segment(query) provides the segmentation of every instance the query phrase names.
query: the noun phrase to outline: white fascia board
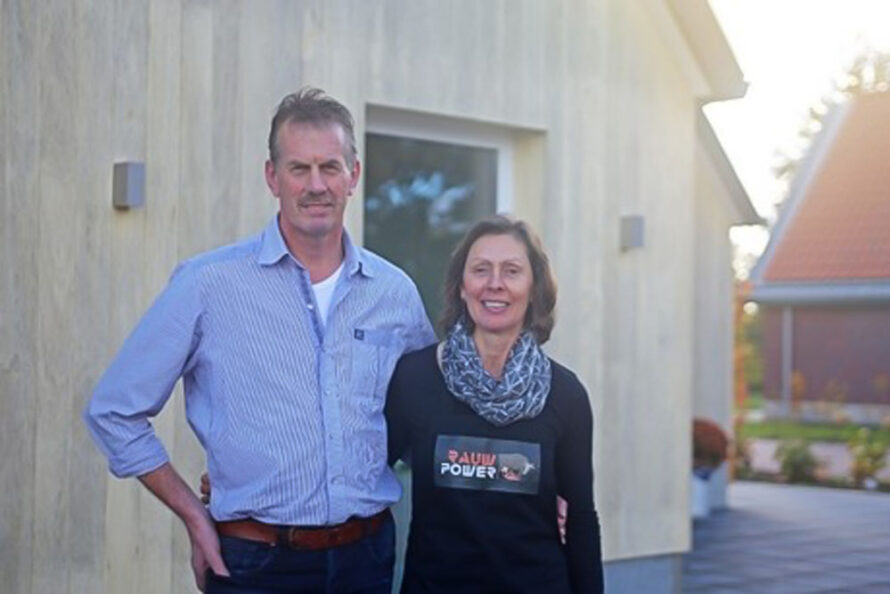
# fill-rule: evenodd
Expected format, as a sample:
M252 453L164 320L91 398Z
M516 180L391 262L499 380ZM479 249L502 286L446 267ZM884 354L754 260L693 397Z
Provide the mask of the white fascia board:
M885 304L890 304L890 280L843 282L827 283L823 282L799 283L773 283L762 285L754 285L749 300L768 305L793 304L826 305Z
M708 91L697 93L698 97L706 102L727 100L743 97L747 90L747 83L731 48L707 0L659 0L666 3L701 70L708 84Z
M731 201L732 206L736 214L732 221L732 225L765 225L764 219L759 216L738 176L705 114L699 109L697 114L696 129L697 138L702 148L709 158Z
M694 96L698 98L710 97L713 93L710 83L702 67L701 62L693 52L690 44L685 34L679 26L678 20L673 12L664 0L642 0L643 4L653 18L660 38L676 61L680 69L689 83Z

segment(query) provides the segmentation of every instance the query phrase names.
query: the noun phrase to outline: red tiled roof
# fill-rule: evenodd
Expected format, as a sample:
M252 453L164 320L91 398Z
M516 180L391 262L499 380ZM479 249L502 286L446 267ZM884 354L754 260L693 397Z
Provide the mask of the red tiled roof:
M855 97L822 164L816 172L778 242L764 275L766 282L853 280L858 279L890 279L890 92Z

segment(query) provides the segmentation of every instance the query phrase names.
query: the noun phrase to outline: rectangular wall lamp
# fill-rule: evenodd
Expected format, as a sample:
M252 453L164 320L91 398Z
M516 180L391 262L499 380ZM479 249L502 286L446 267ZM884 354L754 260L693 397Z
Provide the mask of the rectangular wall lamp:
M115 162L113 169L113 206L117 209L128 209L143 206L145 198L145 164L141 162L131 162Z
M643 216L639 215L623 215L620 220L620 246L622 251L628 251L632 249L642 248L645 243L645 221Z

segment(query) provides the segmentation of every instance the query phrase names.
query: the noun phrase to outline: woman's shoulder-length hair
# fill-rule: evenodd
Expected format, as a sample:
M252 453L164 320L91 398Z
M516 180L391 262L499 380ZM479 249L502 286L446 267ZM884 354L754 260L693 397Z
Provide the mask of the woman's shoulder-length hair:
M555 321L555 308L557 293L557 285L550 266L549 259L543 248L539 237L527 223L504 214L500 214L479 221L470 228L452 253L446 272L443 290L444 303L439 322L439 329L446 334L461 317L466 317L467 329L472 333L473 323L466 313L466 307L460 295L464 268L471 247L481 237L492 235L509 235L515 238L525 246L533 274L533 281L529 305L525 318L524 328L528 329L533 333L539 344L544 344L550 337Z

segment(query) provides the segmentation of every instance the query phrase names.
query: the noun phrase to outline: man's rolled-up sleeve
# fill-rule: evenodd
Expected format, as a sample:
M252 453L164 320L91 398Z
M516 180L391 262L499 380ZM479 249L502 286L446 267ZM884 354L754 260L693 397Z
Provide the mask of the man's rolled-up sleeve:
M194 353L200 340L201 298L195 272L186 266L180 266L173 274L168 284L124 343L119 352L100 380L83 414L87 426L98 446L108 458L110 471L117 477L140 476L158 468L169 460L167 452L155 433L149 419L157 415L169 398L176 382L191 365Z
M437 341L435 333L425 309L419 292L412 282L412 294L409 303L412 322L410 331L406 341L405 349L405 353L421 349Z

